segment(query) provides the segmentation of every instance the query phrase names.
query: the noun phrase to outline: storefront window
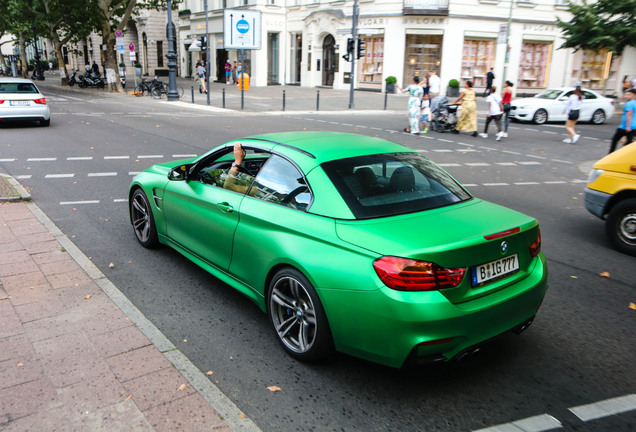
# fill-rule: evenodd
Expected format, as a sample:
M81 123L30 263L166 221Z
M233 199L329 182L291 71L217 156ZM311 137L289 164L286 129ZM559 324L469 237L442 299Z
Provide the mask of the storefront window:
M439 74L441 65L442 35L406 35L406 50L404 70L403 85L406 86L410 84L414 76L426 76L429 71L435 71Z
M383 61L384 53L384 36L378 37L361 37L362 40L366 42L366 46L365 55L359 59L358 69L359 73L359 83L360 87L376 88L380 88L382 84Z
M575 55L572 81L581 81L584 87L592 89L603 89L605 86L604 80L611 75L611 79L615 79L614 73L610 73L610 67L612 54L606 50L602 50L598 52L587 50L583 50L576 53Z
M537 43L523 42L522 47L518 79L518 86L526 88L545 88L550 64L552 47L552 43Z
M494 67L495 53L495 40L465 40L463 48L462 65L462 72L461 76L462 80L472 80L475 86L486 86L486 75L491 68Z

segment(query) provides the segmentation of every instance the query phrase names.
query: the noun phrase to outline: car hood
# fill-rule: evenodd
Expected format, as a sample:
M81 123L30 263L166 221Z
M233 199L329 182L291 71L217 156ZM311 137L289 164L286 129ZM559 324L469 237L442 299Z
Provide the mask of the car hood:
M594 168L609 171L624 173L635 174L636 172L636 143L632 143L621 148L605 156L594 164Z
M349 221L337 221L336 225L337 235L343 240L379 254L431 261L446 267L474 265L501 257L500 245L504 238L511 245L510 252L527 251L527 247L536 241L538 233L533 230L539 224L534 218L504 207L478 199L437 209L393 217L369 220ZM487 241L484 236L500 233L517 227L521 228L518 233Z

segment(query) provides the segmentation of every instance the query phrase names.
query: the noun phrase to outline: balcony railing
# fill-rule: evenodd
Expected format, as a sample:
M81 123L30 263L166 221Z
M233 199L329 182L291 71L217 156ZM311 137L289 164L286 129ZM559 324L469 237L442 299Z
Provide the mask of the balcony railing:
M440 15L447 16L448 14L449 0L403 0L403 14L408 15Z

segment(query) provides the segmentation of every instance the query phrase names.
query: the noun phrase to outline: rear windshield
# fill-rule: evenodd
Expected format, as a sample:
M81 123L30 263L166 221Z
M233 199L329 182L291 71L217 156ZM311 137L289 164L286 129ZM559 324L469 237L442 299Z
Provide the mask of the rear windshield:
M417 153L391 153L342 159L328 162L321 165L357 219L389 216L432 209L471 199L471 195L442 169L425 157Z
M0 93L39 93L36 87L31 83L0 83Z

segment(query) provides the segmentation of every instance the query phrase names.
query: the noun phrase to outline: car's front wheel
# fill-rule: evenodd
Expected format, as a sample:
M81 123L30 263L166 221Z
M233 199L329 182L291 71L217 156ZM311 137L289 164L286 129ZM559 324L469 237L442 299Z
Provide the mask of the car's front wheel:
M632 198L623 200L612 207L606 221L606 232L609 239L613 246L618 250L624 253L636 256L636 198Z
M538 109L533 116L533 122L537 124L544 124L546 123L548 119L548 115L546 110L542 109Z
M149 202L145 194L141 188L136 188L132 195L129 203L131 220L136 237L140 244L147 248L153 248L159 245L158 237L153 215Z
M592 116L591 121L593 124L598 125L605 123L606 119L606 117L605 112L601 109L599 109L594 112Z
M293 357L302 361L315 361L323 359L333 351L331 335L325 312L315 290L307 279L301 273L294 269L289 268L278 271L272 279L270 283L267 296L269 317L278 338L284 349Z

